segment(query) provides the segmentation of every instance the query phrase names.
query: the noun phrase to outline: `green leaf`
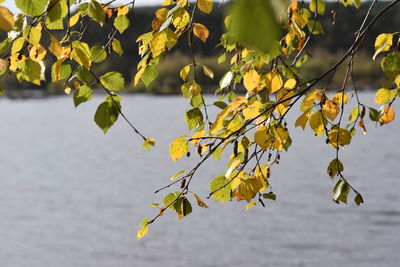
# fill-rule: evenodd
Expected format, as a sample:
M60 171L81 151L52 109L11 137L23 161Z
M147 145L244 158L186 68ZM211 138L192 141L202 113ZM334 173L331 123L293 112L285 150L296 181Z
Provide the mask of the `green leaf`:
M204 103L203 102L203 98L202 94L198 94L198 95L193 96L190 101L191 106L195 108L200 108L202 107Z
M203 115L199 108L195 108L186 112L185 117L186 122L188 126L189 130L191 130L196 127L202 122L203 122Z
M357 205L360 206L363 202L364 204L364 201L361 194L359 193L358 193L355 198L354 200Z
M185 196L182 201L182 207L183 217L187 216L188 215L192 212L192 208L191 204L187 198Z
M92 89L88 86L87 85L83 85L76 89L73 98L75 107L77 107L82 103L88 101L92 99L93 95Z
M112 125L113 125L118 118L119 114L119 112L118 108L121 109L120 100L121 102L121 97L116 95L112 95L114 96L107 96L103 103L98 106L94 119L97 125L102 129L105 134Z
M176 201L178 196L179 196L179 192L174 192L176 193L171 193L164 197L164 200L163 198L162 202L165 206L169 206L170 209L175 210L175 209L174 205L171 205L172 203Z
M329 164L327 170L328 175L333 179L337 174L342 172L344 169L344 167L342 163L339 159L333 159Z
M99 78L103 86L108 89L111 90L123 90L125 87L125 82L122 74L118 72L109 72Z
M274 193L270 192L268 193L266 193L262 194L263 198L267 199L276 200L276 195Z
M7 38L5 39L1 42L0 43L0 53L4 53L8 51L11 48L12 40L11 38Z
M307 23L308 28L311 33L314 34L325 34L323 27L320 22L316 21L311 21Z
M15 3L18 8L23 12L28 15L33 16L37 16L42 14L45 10L48 4L48 0L15 0Z
M91 18L95 21L101 24L105 22L105 12L101 5L101 4L94 0L91 0L88 7L88 13Z
M324 15L325 9L325 1L323 0L311 0L310 5L309 7L311 11L315 13L315 12L321 15Z
M130 23L129 19L125 16L119 16L115 18L114 23L115 28L122 34L130 25Z
M28 59L21 63L20 63L18 67L21 70L17 73L17 77L19 81L24 80L26 81L40 86L41 82L41 75L42 69L41 65L37 62L30 59Z
M122 56L124 52L121 45L119 40L115 39L114 39L112 43L112 47L113 51L117 53L120 56Z
M369 116L372 121L379 122L380 116L381 115L380 112L373 108L369 108Z
M221 101L217 101L213 103L214 105L223 110L224 109L228 106L227 105L225 102Z
M104 47L99 45L95 45L90 49L91 55L91 61L95 63L99 63L107 59L107 53L104 48Z
M158 75L158 71L157 70L154 66L150 65L145 70L142 76L141 75L141 79L147 88L147 86L148 86L155 80Z
M38 45L41 39L41 31L38 27L28 26L29 27L25 27L23 31L23 35L27 41L33 45Z
M393 53L386 55L381 62L381 68L388 78L392 79L399 74L400 74L400 58L397 54Z
M72 70L70 64L63 64L62 61L58 61L54 63L52 67L52 82L57 82L64 79L68 78L70 75Z
M218 201L225 202L230 200L231 198L231 191L230 187L228 183L231 180L226 179L224 175L222 175L213 179L210 184L210 192L215 192L212 196L215 202Z
M77 78L84 83L87 84L91 83L93 81L94 77L90 71L87 68L83 67L76 73Z
M63 20L67 14L68 12L67 0L61 0L55 3L51 3L51 8L48 12L46 18L46 26L48 29L55 30L60 30L64 29Z
M231 12L231 32L243 45L247 45L255 47L265 52L271 49L275 40L279 39L280 29L276 14L281 12L274 12L272 5L272 1L256 0L249 1L247 0L238 0L233 5ZM275 1L278 3L282 1Z
M343 202L343 203L347 204L347 200L349 191L350 191L350 187L348 183L347 182L343 180L339 180L335 186L333 190L333 195L332 197L333 201L339 204L339 202Z

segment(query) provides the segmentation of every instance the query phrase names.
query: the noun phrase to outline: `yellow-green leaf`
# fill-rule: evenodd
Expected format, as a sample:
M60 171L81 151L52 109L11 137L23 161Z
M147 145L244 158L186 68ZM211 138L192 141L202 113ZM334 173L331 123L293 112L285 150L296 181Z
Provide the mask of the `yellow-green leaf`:
M386 104L390 102L396 95L397 94L397 90L390 90L383 88L382 88L378 90L375 96L375 102L379 104Z
M48 4L48 0L15 0L15 3L18 8L23 12L28 15L33 16L37 16L42 14L45 10Z
M156 142L156 140L154 139L146 139L142 145L143 148L149 151L153 146L154 148L154 146Z
M351 135L349 131L345 129L339 128L341 129L335 128L330 131L328 136L329 140L329 144L335 148L337 148L338 144L340 146L344 146L350 144L351 140Z
M109 72L100 77L101 84L102 83L107 89L112 90L122 90L126 87L125 86L124 78L121 73L117 72Z
M317 112L313 112L309 118L309 124L311 128L317 136L319 136L323 135L324 131L324 127L326 123L320 111L315 111Z

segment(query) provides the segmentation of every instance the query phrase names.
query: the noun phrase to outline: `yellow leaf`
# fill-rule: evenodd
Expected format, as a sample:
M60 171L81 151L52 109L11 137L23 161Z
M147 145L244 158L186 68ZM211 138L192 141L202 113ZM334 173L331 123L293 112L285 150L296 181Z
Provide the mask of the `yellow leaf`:
M231 190L235 190L242 182L242 179L240 177L236 177L232 180L231 185Z
M268 93L271 94L277 91L283 86L283 82L282 78L280 74L276 72L269 72L271 73L267 73L265 76L266 87L268 88Z
M339 105L346 104L348 103L348 95L344 93L337 93L333 98L333 102L334 102Z
M383 33L376 38L375 43L375 53L373 57L373 61L375 59L377 55L381 52L388 51L391 47L393 43L393 34Z
M272 147L276 148L278 151L282 151L283 147L285 143L289 137L289 135L288 131L281 127L276 128L272 127L272 134L273 138Z
M194 82L193 82L190 87L189 89L189 93L192 97L197 95L201 93L202 92L202 88L198 83Z
M226 179L229 179L233 171L241 164L241 160L239 159L237 159L233 161L227 170L224 176L225 176Z
M395 114L392 108L390 107L385 107L384 110L383 114L380 118L380 121L381 125L389 123L394 120L395 116Z
M286 81L284 85L285 88L290 89L294 89L296 87L297 83L298 82L294 79L290 79Z
M255 201L254 201L250 202L250 203L246 205L246 210L250 210L249 209L257 204Z
M190 64L188 65L187 65L181 69L180 74L181 79L184 81L186 81L187 77L190 72L191 68L191 64Z
M159 29L165 21L166 21L169 10L166 8L160 8L162 9L158 9L155 13L155 17L152 22L152 27L153 31L155 31L159 30Z
M399 87L400 89L400 74L396 76L394 81L398 89Z
M69 22L69 27L73 27L79 20L80 16L80 12L75 13L73 16L70 17Z
M172 22L176 29L178 29L178 30L185 27L189 22L190 20L190 16L188 12L187 12L185 8L179 8L178 10L173 13Z
M305 97L302 101L300 108L301 111L305 112L309 110L313 107L315 100L320 100L321 98L320 94L324 92L324 90L319 89L315 89L305 96Z
M23 55L19 53L14 53L16 54L12 54L9 59L10 60L10 64L9 68L10 70L15 72L17 69L19 64L26 60L26 57Z
M333 121L336 118L340 111L340 109L336 103L330 100L326 100L322 110L325 117L326 117Z
M150 48L155 58L156 57L165 51L168 40L166 31L165 30L160 32L155 33L154 37L150 44Z
M193 30L194 35L196 36L204 42L206 42L206 41L209 36L209 31L205 25L198 23L194 23Z
M69 95L71 92L71 88L70 87L66 87L64 91L65 93L65 94Z
M198 146L200 141L200 138L204 137L204 136L206 133L206 131L204 130L197 132L190 138L192 139L191 142L194 146Z
M139 82L141 77L143 74L145 70L145 68L141 68L136 74L134 78L134 86L137 86Z
M122 16L127 15L129 11L129 7L125 5L120 5L116 7L117 12L117 16Z
M186 140L183 138L186 136L182 136L175 139L169 146L169 152L171 157L174 162L178 160L187 154L188 150L188 144Z
M142 227L138 230L137 235L138 240L139 240L144 236L147 234L148 234L148 227L147 225L143 227Z
M214 78L214 74L212 70L208 67L204 65L202 65L204 74L207 76L212 79Z
M2 30L8 32L12 30L14 26L14 22L15 23L13 14L11 13L9 9L3 6L0 6L0 30Z
M337 145L342 146L344 146L350 144L351 140L351 135L349 131L345 129L339 128L341 129L335 128L330 131L328 137L329 139L329 143L332 147L337 148Z
M308 121L309 117L309 112L305 112L300 116L298 117L295 123L295 127L301 126L303 129L304 130Z
M260 75L254 69L249 71L244 75L243 80L244 78L243 83L246 89L250 92L255 89L258 85L260 81Z
M39 44L37 45L32 46L29 52L29 57L33 60L38 62L42 61L45 57L47 53L47 51L44 47Z
M276 96L277 102L283 102L277 106L275 110L277 112L281 115L285 114L285 113L287 110L287 108L291 101L291 97L294 96L294 92L293 90L286 87L283 88L283 89L277 92ZM290 100L285 100L288 99Z
M264 126L260 128L254 133L254 140L258 146L259 146L264 150L266 150L271 147L274 141L274 138L268 132L268 128Z
M15 40L14 41L12 47L11 54L14 54L20 51L22 48L25 42L25 38L24 37L20 37Z
M243 114L245 120L247 120L252 119L259 115L262 111L261 110L264 106L262 103L256 100L255 100L248 103L247 107L242 110L242 114Z
M243 198L248 202L256 196L256 195L263 186L263 185L260 180L257 179L253 177L250 177L242 182L239 186L238 191L239 195Z
M203 12L208 14L211 13L213 6L213 0L198 0L197 3L198 8Z
M60 43L57 38L53 37L55 36L50 35L51 45L50 43L49 49L51 53L59 59L63 56L63 49Z
M397 90L390 90L383 88L382 88L378 90L375 96L375 102L379 104L386 104L390 102L396 95L397 94Z
M320 111L315 111L317 112L312 113L310 117L309 118L309 124L311 128L317 136L319 136L323 135L324 131L325 122L323 117Z

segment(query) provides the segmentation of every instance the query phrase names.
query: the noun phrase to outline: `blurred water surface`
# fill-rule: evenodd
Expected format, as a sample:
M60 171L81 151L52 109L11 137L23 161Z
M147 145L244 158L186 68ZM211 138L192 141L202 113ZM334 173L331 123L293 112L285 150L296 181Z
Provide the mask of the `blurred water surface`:
M65 97L19 101L4 99L0 100L0 162L1 166L0 187L0 267L29 267L55 266L59 267L158 266L397 266L400 261L400 189L398 136L400 131L399 119L390 125L377 129L372 124L368 124L369 133L364 137L358 132L352 146L343 151L345 173L352 184L362 192L366 203L359 208L352 203L346 206L333 203L330 198L334 183L326 176L326 166L334 156L334 150L325 144L323 138L315 138L309 129L304 132L297 128L292 130L293 145L288 153L283 153L279 168L273 167L271 182L278 199L263 208L257 206L246 212L244 202L231 202L224 205L208 202L210 209L195 208L190 216L178 222L174 214L165 215L150 228L150 234L140 241L136 241L136 232L141 218L154 216L155 210L148 205L159 200L170 191L157 195L152 194L154 190L164 185L179 169L192 167L197 159L193 157L173 164L168 155L168 143L186 130L182 114L188 103L180 97L125 96L122 109L140 130L150 137L157 139L157 146L149 153L140 148L141 141L121 119L105 136L92 121L95 110L103 98L97 97L75 109L70 98ZM208 181L222 172L225 163L212 160L200 170L193 183L193 188L201 196L206 197ZM373 99L373 94L362 94L363 99Z

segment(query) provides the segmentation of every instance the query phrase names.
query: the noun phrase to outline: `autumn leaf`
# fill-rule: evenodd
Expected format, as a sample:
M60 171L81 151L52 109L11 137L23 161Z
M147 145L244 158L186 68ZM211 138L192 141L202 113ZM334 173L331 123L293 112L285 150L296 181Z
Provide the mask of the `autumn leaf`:
M204 42L208 39L209 35L209 31L205 25L198 23L194 23L193 30L194 35L196 36Z

